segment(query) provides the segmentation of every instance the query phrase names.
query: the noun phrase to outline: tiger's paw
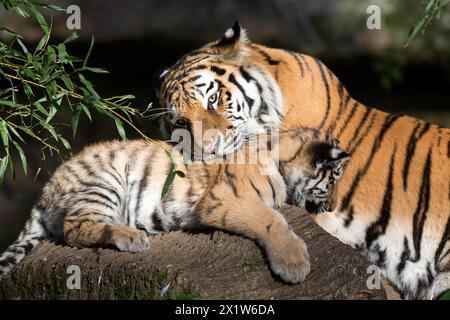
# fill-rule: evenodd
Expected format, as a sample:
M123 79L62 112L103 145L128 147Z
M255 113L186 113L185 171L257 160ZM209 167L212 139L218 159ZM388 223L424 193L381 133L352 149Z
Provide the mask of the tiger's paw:
M272 271L284 281L291 284L295 284L303 281L310 272L310 262L307 247L303 240L295 235L287 244L281 247L277 245L273 247L270 246L267 250L268 257Z
M149 242L147 236L144 231L139 230L135 230L130 228L129 230L117 232L112 232L110 241L112 245L114 245L118 250L128 252L139 252L145 250L149 248Z

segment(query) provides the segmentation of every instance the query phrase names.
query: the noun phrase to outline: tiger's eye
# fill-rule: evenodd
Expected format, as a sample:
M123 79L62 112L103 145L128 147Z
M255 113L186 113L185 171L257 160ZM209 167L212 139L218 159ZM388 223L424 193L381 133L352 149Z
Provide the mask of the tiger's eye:
M214 94L216 95L213 95L208 98L208 102L212 104L215 103L218 97L218 94Z

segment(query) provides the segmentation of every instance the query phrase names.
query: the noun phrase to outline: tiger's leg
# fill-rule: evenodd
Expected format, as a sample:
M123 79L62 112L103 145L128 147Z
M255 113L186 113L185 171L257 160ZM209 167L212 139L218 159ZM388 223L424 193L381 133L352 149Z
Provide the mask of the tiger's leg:
M222 190L212 190L203 200L199 205L198 210L200 222L206 225L239 234L255 240L265 249L272 271L288 283L297 283L304 280L310 269L309 257L306 245L292 230L282 215L272 208L267 206L257 197L237 197L229 190L222 188Z
M76 247L102 247L113 246L121 251L137 252L148 249L149 245L148 239L144 231L129 227L112 224L108 224L98 220L95 214L84 214L71 219L66 218L64 225L64 238L67 244Z

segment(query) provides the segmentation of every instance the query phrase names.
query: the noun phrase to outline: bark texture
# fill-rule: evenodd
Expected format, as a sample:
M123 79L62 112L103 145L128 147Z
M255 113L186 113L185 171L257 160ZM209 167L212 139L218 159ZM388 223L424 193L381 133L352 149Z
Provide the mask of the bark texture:
M204 232L192 234L179 231L150 238L150 250L135 254L118 252L108 249L77 249L54 243L44 242L37 247L0 282L0 298L7 299L217 299L386 299L386 294L384 288L376 290L367 288L366 282L371 273L366 272L369 264L366 259L350 247L341 243L317 226L311 218L303 211L292 207L288 207L283 211L294 230L307 242L311 260L311 272L303 283L296 285L286 285L272 275L267 266L262 252L253 241L219 231ZM81 273L81 289L68 289L67 282L73 285L73 270L67 268L72 265L78 266Z

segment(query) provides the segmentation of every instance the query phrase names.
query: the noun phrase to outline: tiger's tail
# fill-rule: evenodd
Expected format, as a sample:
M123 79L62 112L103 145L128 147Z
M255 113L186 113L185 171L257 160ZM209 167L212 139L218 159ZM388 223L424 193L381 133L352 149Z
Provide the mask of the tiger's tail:
M27 253L31 251L36 246L46 237L46 232L44 227L41 222L41 216L43 212L41 209L34 207L31 213L31 217L27 221L17 240L6 249L0 256L0 280L7 273L25 257Z

